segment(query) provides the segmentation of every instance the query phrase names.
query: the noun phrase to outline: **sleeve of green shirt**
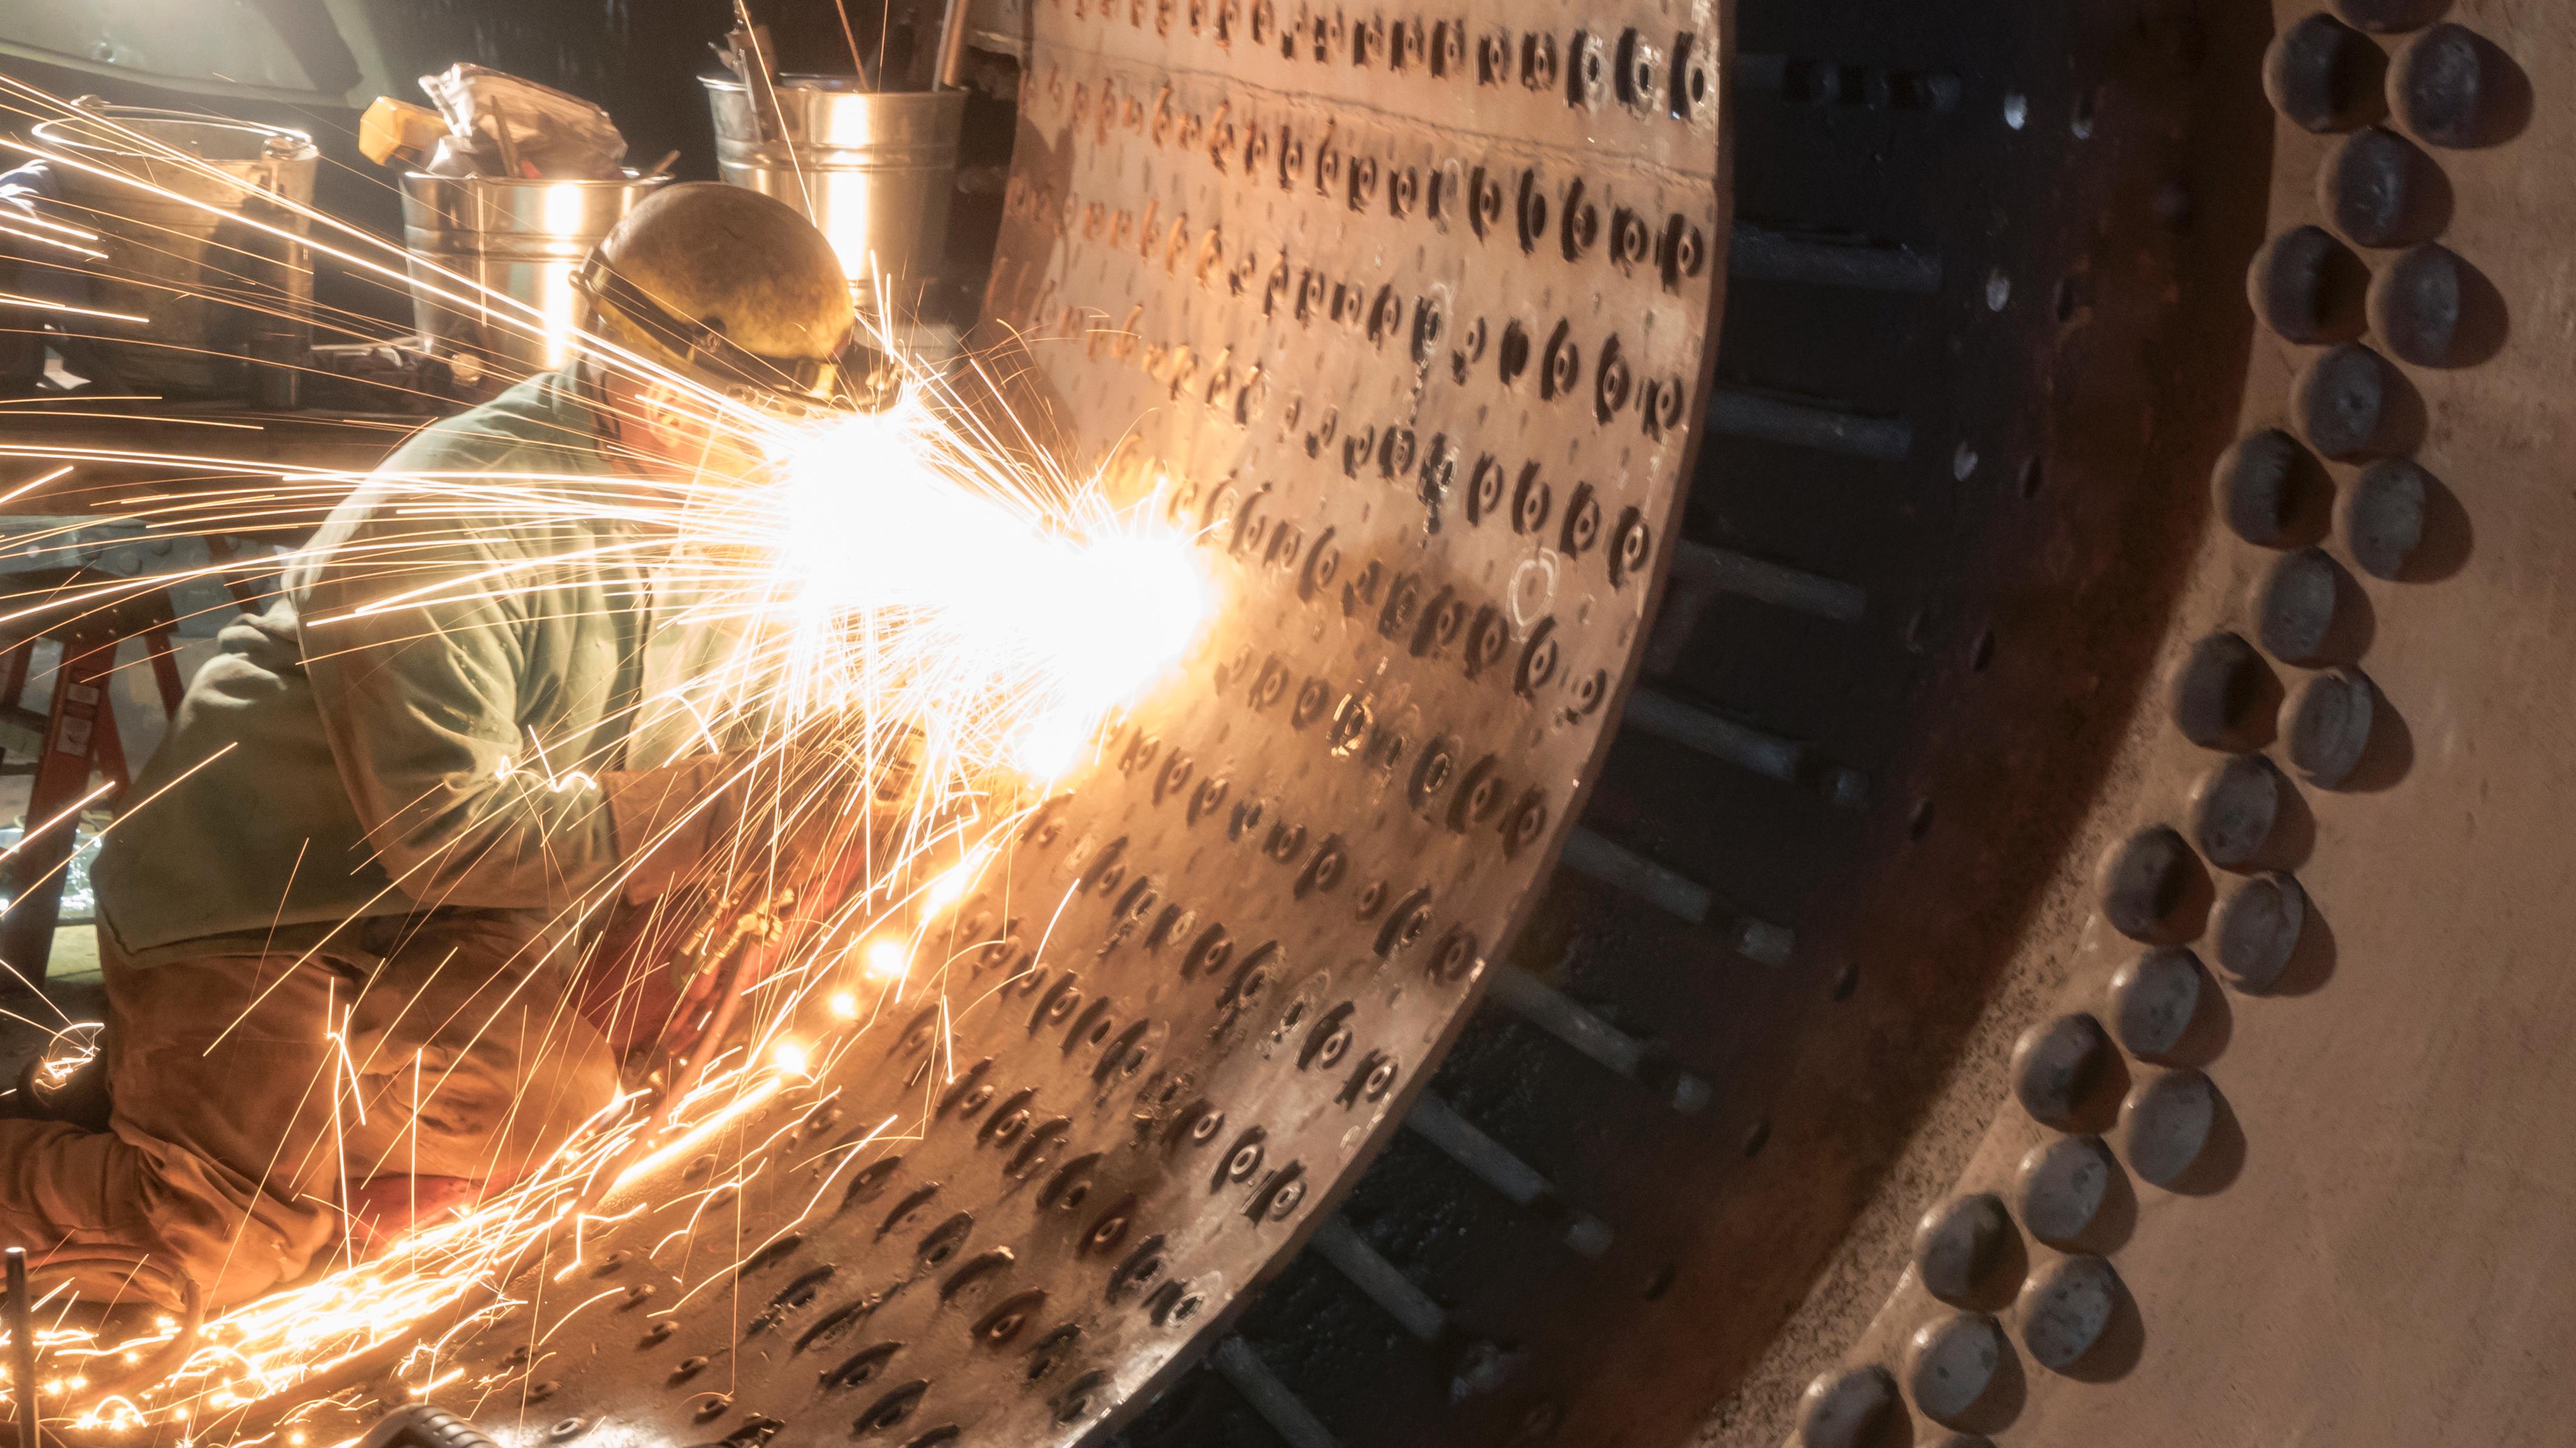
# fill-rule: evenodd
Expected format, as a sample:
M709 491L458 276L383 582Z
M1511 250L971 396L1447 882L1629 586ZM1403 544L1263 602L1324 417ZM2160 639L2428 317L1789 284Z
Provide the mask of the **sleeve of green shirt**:
M553 630L567 628L575 611L605 604L577 584L577 563L544 555L543 542L511 529L411 520L393 506L360 512L319 549L300 589L306 666L338 769L367 838L400 890L421 904L484 908L540 908L566 905L614 869L618 854L599 784L580 760L542 760L524 724L531 695L560 682L544 678Z

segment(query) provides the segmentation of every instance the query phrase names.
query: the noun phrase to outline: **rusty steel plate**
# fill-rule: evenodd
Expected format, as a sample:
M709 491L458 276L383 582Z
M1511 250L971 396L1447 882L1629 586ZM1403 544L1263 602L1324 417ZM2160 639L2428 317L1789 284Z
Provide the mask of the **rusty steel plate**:
M2270 99L2274 122L2235 139L2269 162L2268 217L2237 294L2204 305L2254 328L2229 447L2213 458L2171 611L2156 620L2156 688L2124 714L2108 780L2047 884L2051 907L2023 932L1961 1070L1820 1291L1704 1441L1858 1448L1990 1434L2006 1442L2548 1442L2564 1433L2568 1380L2526 1364L2570 1334L2566 1055L2573 1025L2559 963L2570 929L2559 779L2566 768L2570 423L2565 228L2576 199L2562 178L2576 40L2564 13L2506 4L2285 3L2259 8L2269 44L2231 47L2229 88Z
M1282 9L1269 0L1037 5L990 315L1020 338L1031 425L1065 439L1064 457L1200 534L1225 604L1181 684L1140 704L1106 739L1098 762L1032 817L989 890L961 904L955 960L921 1012L874 1027L817 1083L742 1123L743 1171L723 1145L620 1199L575 1276L478 1336L442 1399L492 1428L568 1441L1076 1442L1096 1434L1203 1342L1241 1296L1318 1227L1438 1059L1572 821L1637 654L1701 413L1727 220L1718 120L1725 6L1637 4L1577 16L1536 4L1441 13ZM832 1151L892 1116L888 1140Z

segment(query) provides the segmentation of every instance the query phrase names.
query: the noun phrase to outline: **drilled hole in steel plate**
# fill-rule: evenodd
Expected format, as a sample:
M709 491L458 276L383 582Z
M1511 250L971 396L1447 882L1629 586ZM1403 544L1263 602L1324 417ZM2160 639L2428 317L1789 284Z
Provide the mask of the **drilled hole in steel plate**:
M891 1434L910 1421L931 1386L927 1381L917 1380L892 1389L876 1400L853 1421L852 1433L861 1436Z
M823 1372L822 1383L827 1389L843 1390L864 1386L878 1379L904 1346L900 1342L879 1342L859 1350Z

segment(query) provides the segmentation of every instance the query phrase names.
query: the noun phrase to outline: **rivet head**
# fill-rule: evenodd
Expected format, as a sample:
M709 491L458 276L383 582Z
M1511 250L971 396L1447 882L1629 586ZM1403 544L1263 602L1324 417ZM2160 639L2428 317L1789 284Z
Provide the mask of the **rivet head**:
M2407 249L2381 267L2366 291L2366 312L2369 327L2385 347L2403 361L2425 368L2450 368L2474 362L2490 351L2503 330L2501 301L2481 274L2458 254L2437 243L2428 242Z
M1811 1382L1801 1401L1797 1417L1797 1434L1802 1448L1868 1448L1902 1411L1893 1375L1884 1367L1872 1364L1821 1374Z
M2294 791L2264 755L2249 752L2223 759L2202 776L2192 791L2189 808L2191 838L2205 858L2224 868L2241 870L2254 867L2265 855Z
M2013 1051L2009 1072L2016 1098L2035 1120L2061 1130L2080 1130L2093 1113L2098 1099L2117 1074L2117 1055L2100 1023L2092 1015L2077 1013L2034 1026L2023 1033Z
M2364 300L2370 281L2370 271L2346 245L2320 226L2302 225L2272 238L2258 251L2247 272L2248 300L2263 323L2286 340L2311 345L2347 341L2361 334L2366 322Z
M2342 539L2355 562L2372 576L2393 581L2408 578L2417 560L2439 484L2420 465L2405 459L2382 459L2363 468L2349 492L2341 516Z
M1993 1289L2014 1255L2016 1231L2001 1200L1989 1192L1956 1198L1927 1210L1918 1224L1913 1243L1917 1273L1926 1290L1944 1302L1962 1307L1989 1303Z
M2257 993L2274 988L2286 970L2303 935L2308 900L2294 877L2276 872L2245 879L2219 900L2212 922L2216 964L2241 989Z
M2263 84L2268 99L2283 116L2303 128L2316 133L2343 131L2378 118L2382 108L2381 80L2386 64L2382 51L2366 37L2327 14L2312 14L2283 30L2267 49L2263 65Z
M2034 1275L2021 1293L2018 1313L2023 1344L2035 1361L2055 1372L2072 1370L2100 1342L2125 1298L2125 1289L2111 1265L2099 1256L2083 1255L2064 1258Z
M2279 682L2259 652L2239 635L2223 632L2202 637L2175 667L2167 685L2171 716L2185 737L2204 748L2234 750L2260 747L2269 741L2273 710L2282 693Z
M2108 985L2109 1025L2123 1049L2145 1061L2174 1065L2187 1046L2192 1026L2200 1018L2208 979L2206 970L2188 949L2172 947L2146 952L2118 967Z
M2386 360L2367 347L2348 342L2329 349L2308 362L2293 381L2292 409L2302 437L2318 452L2331 459L2351 460L2389 451L2405 383Z
M2123 1103L2121 1115L2122 1142L2128 1162L2140 1178L2160 1187L2176 1188L2207 1153L2218 1121L2220 1105L2216 1087L2204 1073L2194 1068L2166 1072L2134 1088Z
M2121 934L2152 943L2163 943L2168 934L2185 938L2197 932L2197 921L2186 920L2193 898L2206 890L2206 874L2187 843L2170 826L2147 827L2114 844L2105 854L2097 871L2097 885L2105 917Z
M2353 242L2367 247L2398 247L2430 240L2444 229L2451 212L2450 186L2437 164L2410 141L2383 127L2370 125L2347 136L2326 159L2318 181L2318 203L2338 231Z
M2251 601L2260 643L2266 651L2286 662L2307 666L2346 661L2360 649L2361 593L2340 564L2322 550L2311 546L2281 555L2257 581Z
M2376 707L2376 689L2359 670L2336 668L2309 675L2281 705L2280 732L2286 755L2311 783L2326 789L2337 788L2351 778L2368 753Z
M2314 542L2326 532L2334 486L2322 463L2304 446L2281 429L2267 428L2248 434L2229 447L2212 470L2212 490L2221 515L2231 530L2249 543L2268 548L2288 548Z
M2390 60L2386 86L2392 111L2411 133L2435 145L2456 148L2495 144L2518 130L2529 107L2529 87L2514 62L2486 38L2457 23L2442 23L2409 40Z
M2099 1137L2088 1135L2060 1137L2030 1150L2017 1167L2016 1184L2023 1221L2036 1239L2065 1251L2091 1245L2096 1225L2104 1220L2104 1209L2126 1190L2123 1170Z
M1996 1319L1983 1313L1961 1313L1922 1326L1908 1342L1903 1363L1907 1393L1919 1410L1936 1422L1953 1426L1972 1412L1994 1386L2005 1362L2013 1356L2009 1342Z

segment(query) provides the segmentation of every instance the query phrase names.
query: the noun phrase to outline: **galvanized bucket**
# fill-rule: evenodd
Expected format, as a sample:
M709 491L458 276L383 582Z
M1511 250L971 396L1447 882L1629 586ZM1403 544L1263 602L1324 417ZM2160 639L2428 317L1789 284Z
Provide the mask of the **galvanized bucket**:
M113 316L80 317L65 328L96 340L88 346L115 377L92 379L171 397L236 396L246 385L242 350L266 332L310 322L312 274L302 246L241 225L244 214L302 237L307 221L279 203L311 204L319 150L301 133L182 112L92 103L81 106L85 114L48 120L32 128L43 146L115 174L101 177L69 166L56 167L64 220L96 233L106 258L88 267L86 307ZM206 164L203 169L146 148L119 130L145 137ZM157 196L143 187L160 187L176 197Z
M963 92L867 92L854 77L789 75L776 84L786 140L761 141L746 87L734 76L702 77L711 97L720 174L725 181L774 196L806 214L830 238L862 306L872 308L882 294L897 319L912 313L942 268L964 105Z
M572 277L597 243L640 201L670 179L667 175L630 176L621 180L534 180L444 177L414 172L401 180L405 241L410 258L416 324L438 355L480 363L509 378L560 367L573 358L578 305ZM469 285L441 275L438 269L470 279ZM534 316L489 294L533 308Z

